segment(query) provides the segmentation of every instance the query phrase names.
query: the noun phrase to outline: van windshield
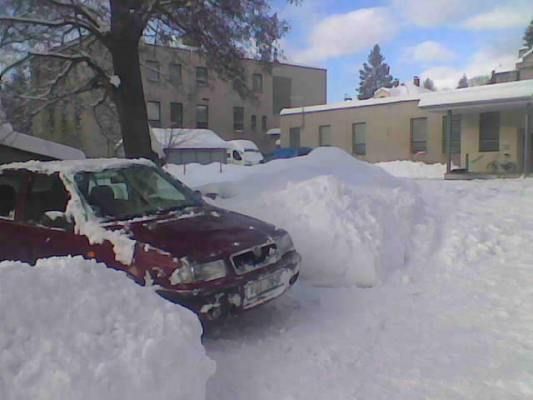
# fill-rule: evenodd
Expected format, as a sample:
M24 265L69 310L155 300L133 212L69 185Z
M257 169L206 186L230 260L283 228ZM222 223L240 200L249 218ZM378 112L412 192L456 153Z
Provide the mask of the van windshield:
M196 199L192 191L180 182L172 178L157 168L143 165L136 165L125 168L120 168L91 172L80 172L75 175L74 179L82 195L98 217L110 220L116 220L161 214L186 208L201 205L201 201Z

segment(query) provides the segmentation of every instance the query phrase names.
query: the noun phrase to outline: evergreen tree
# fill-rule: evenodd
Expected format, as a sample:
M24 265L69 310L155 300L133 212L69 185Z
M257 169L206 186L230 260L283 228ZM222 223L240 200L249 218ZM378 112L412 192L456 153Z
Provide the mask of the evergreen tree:
M461 88L465 88L469 87L468 79L466 75L467 74L464 74L459 81L458 84L457 88L459 89Z
M378 44L376 44L371 51L368 57L368 63L363 63L363 69L359 70L360 82L358 91L359 93L358 98L361 100L371 98L376 90L382 87L389 88L393 86L393 78L390 72L390 68L388 64L384 62L384 58Z
M527 27L523 37L524 43L524 45L528 47L529 49L533 47L533 18L530 22L528 27Z
M423 83L423 87L429 90L433 91L437 90L436 89L435 85L432 79L428 78L426 78Z

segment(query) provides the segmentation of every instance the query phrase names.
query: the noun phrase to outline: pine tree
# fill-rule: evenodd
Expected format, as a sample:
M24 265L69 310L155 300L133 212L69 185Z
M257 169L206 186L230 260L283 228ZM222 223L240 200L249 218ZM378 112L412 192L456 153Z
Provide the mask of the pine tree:
M468 79L466 75L467 74L464 74L459 81L457 87L458 89L462 88L466 88L469 87Z
M358 98L361 100L367 99L372 97L377 89L384 87L389 88L393 86L393 78L390 72L390 68L388 64L384 62L385 59L381 53L380 47L377 43L371 51L368 57L368 63L363 63L363 69L359 70L360 82L358 91L359 93Z
M436 89L435 85L432 79L428 78L426 78L423 83L423 87L429 90L433 91L437 90Z
M530 22L528 27L527 27L523 37L524 43L524 45L528 47L528 48L532 48L533 46L533 18Z

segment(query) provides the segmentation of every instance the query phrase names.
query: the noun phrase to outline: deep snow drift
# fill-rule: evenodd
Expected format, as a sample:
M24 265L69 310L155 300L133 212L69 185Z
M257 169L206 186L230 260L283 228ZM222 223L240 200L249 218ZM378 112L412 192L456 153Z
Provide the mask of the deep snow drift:
M233 320L211 334L205 343L209 356L217 361L217 371L208 383L207 400L248 400L371 399L375 400L470 399L533 399L533 291L533 201L533 180L504 180L476 182L394 179L378 168L345 160L339 156L322 166L319 159L311 157L254 167L224 168L224 174L217 173L217 166L191 167L184 179L224 194L226 198L215 203L250 212L289 228L304 256L302 268L305 278L280 299ZM357 281L368 271L358 262L374 252L385 262L381 283L371 288L313 286L325 278L338 284L344 282L347 271L358 271ZM342 261L339 252L353 257L345 266L316 262L331 257ZM397 251L384 258L384 252L397 246ZM224 180L243 183L238 185L227 184Z
M140 287L122 273L80 258L53 258L39 261L35 267L13 262L0 262L0 399L14 400L65 399L73 400L112 399L144 400L169 399L200 400L205 398L205 383L214 370L214 363L208 359L200 341L201 327L195 315L186 309L164 301L151 290Z
M417 192L417 186L393 177L377 167L357 160L341 150L334 148L318 148L308 156L287 160L278 160L252 167L224 165L220 174L220 166L215 164L204 166L198 165L188 166L185 175L182 167L168 166L168 170L186 183L206 193L216 193L223 197L214 204L263 219L289 231L304 260L302 278L317 286L373 286L387 278L391 272L402 267L410 256L411 243L410 238L416 225L424 218L424 205Z

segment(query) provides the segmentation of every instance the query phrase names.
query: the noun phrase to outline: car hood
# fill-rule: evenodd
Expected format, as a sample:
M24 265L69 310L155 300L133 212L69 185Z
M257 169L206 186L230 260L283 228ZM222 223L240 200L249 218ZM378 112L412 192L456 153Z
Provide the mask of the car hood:
M201 208L185 214L178 214L154 220L129 223L127 229L135 240L169 252L176 258L187 257L195 261L202 262L229 257L232 254L271 241L273 237L280 234L274 226L253 218L238 213L216 208Z

